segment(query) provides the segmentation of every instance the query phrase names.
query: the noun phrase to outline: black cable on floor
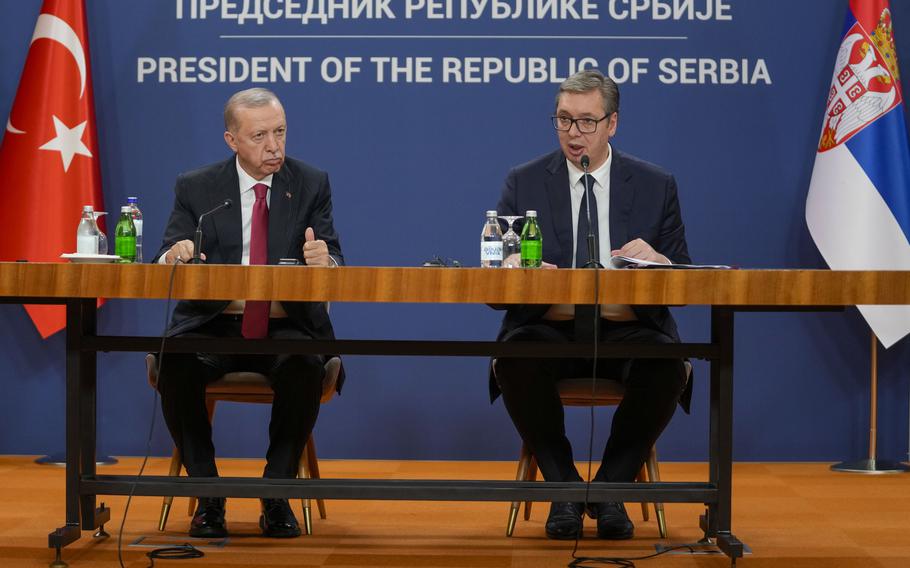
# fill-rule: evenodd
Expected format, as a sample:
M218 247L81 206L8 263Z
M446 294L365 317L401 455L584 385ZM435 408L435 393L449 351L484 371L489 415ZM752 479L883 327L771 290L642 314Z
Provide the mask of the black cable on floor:
M635 557L576 557L572 562L568 564L568 568L580 568L600 565L617 566L628 568L635 568L634 561L649 560L675 550L688 550L690 553L709 545L700 542L698 543L689 543L670 546L658 552L647 555Z
M177 546L156 548L145 555L151 560L147 568L154 568L154 563L155 559L170 560L176 560L200 558L204 556L203 552L187 542Z

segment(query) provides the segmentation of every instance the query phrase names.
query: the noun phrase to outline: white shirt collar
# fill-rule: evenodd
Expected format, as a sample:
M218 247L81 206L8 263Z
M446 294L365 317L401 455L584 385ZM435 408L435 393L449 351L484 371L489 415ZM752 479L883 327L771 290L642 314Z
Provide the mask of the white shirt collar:
M608 156L606 161L600 167L593 171L589 171L589 175L594 179L595 183L593 187L599 186L605 188L609 186L608 182L609 178L613 155L612 148L608 143ZM579 181L585 173L567 159L566 162L567 163L570 186L574 190L577 186L580 192L583 190L583 186L579 185Z
M270 174L261 180L256 180L243 169L239 163L239 158L235 158L235 162L239 179L239 184L241 193L252 190L255 185L260 183L264 184L270 188L272 184L273 174Z

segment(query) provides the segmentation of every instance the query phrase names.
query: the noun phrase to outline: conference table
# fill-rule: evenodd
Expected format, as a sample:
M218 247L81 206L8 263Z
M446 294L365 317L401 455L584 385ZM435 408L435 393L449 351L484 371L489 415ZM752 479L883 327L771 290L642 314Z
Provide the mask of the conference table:
M732 496L734 314L740 311L801 311L864 304L910 304L910 271L889 271L649 269L616 270L363 267L322 268L295 266L186 265L176 266L120 264L0 263L0 302L65 304L66 310L66 491L65 524L49 534L48 544L62 566L61 549L81 537L81 531L101 528L110 518L110 509L95 503L98 495L269 497L382 500L386 499L460 501L583 501L641 501L705 503L706 510L699 520L703 531L734 563L743 553L743 544L732 532L731 504ZM667 345L602 344L597 347L601 357L694 357L709 361L709 473L707 482L592 483L588 492L583 482L555 483L494 480L301 479L222 478L102 475L95 472L97 353L111 351L151 352L160 349L161 337L97 335L97 298L172 299L484 304L584 304L601 303L647 305L710 305L710 342ZM376 356L583 357L592 354L591 344L501 343L490 341L340 339L321 341L168 338L165 352L274 353L327 353ZM492 330L482 329L477 334L487 338Z

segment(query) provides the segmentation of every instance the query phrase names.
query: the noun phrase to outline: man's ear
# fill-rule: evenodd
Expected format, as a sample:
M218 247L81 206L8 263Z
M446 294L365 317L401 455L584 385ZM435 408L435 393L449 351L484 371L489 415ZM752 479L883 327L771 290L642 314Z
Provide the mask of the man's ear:
M237 143L235 138L233 134L229 131L224 131L224 139L226 143L233 152L236 153L238 148L237 147Z

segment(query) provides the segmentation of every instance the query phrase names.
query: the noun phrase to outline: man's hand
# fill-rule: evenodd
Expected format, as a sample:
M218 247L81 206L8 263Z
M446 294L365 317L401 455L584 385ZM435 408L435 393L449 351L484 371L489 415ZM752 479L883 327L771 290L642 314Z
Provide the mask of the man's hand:
M333 263L329 254L327 245L325 241L316 239L314 230L309 226L305 232L305 241L302 248L304 259L307 265L312 266L331 266Z
M657 252L645 241L639 238L629 242L620 249L611 251L612 256L624 256L632 258L665 264L671 264L670 260Z
M183 262L188 262L193 257L194 251L194 246L192 240L182 240L173 245L169 251L165 255L165 264L173 264L179 260ZM204 252L200 256L202 260L206 259Z

